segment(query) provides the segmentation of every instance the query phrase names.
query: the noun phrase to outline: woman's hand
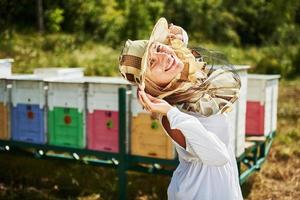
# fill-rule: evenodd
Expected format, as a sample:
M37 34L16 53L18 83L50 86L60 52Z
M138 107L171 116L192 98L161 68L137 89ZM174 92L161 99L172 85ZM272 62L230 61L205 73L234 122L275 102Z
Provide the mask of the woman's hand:
M183 41L183 29L179 26L175 26L177 25L170 24L169 27L169 33L168 38L171 39L178 39Z
M144 89L143 87L139 87L138 92L139 101L146 110L152 113L159 113L163 115L166 115L167 113L172 107L169 103L164 100L153 97L150 95L145 93Z

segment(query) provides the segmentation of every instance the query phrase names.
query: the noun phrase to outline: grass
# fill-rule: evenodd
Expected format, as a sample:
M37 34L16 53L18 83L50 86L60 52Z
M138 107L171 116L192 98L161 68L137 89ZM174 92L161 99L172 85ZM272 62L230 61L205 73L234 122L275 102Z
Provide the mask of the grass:
M39 160L18 155L11 155L0 153L0 199L51 199L55 200L62 199L94 200L103 199L117 199L117 175L115 170L85 165L75 164L60 160ZM243 193L246 200L269 199L281 199L286 200L299 198L300 192L300 91L299 87L300 79L290 81L280 80L279 95L277 133L267 161L259 172L254 174L243 186ZM84 67L86 75L99 75L112 76L117 75L118 57L121 48L114 49L106 45L81 36L55 34L43 36L36 34L21 34L15 33L11 36L2 35L0 46L0 58L11 57L15 59L13 70L16 73L30 73L36 67ZM128 199L166 199L166 190L171 177L163 176L156 176L131 172L128 175ZM205 47L222 51L229 56L230 61L235 64L247 64L254 66L269 49L252 47L244 49L222 45L204 44Z
M37 160L33 158L24 157L17 155L11 155L0 153L0 199L60 199L101 199L110 200L117 199L118 184L116 170L80 164L63 160ZM127 191L129 199L166 199L166 189L171 177L163 176L156 176L132 172L128 172L128 180Z
M2 42L0 44L0 58L10 57L15 60L13 71L15 73L31 73L35 67L84 67L86 75L94 75L113 76L117 75L118 61L118 57L120 50L115 50L110 47L86 38L77 37L73 35L61 34L53 34L42 36L38 34L18 34L16 33L6 39L1 37Z
M86 75L93 75L114 76L118 74L118 57L120 53L122 44L120 46L113 48L103 43L92 40L86 36L65 34L50 34L42 35L35 33L29 33L25 34L17 33L13 33L9 35L5 34L0 35L0 58L10 57L15 59L13 72L18 73L31 73L35 67L84 67ZM228 58L230 62L239 65L249 65L254 68L261 58L270 51L277 51L280 47L269 48L271 47L266 47L258 48L254 46L245 48L235 47L228 45L209 43L201 43L201 46L218 51L223 52ZM198 46L199 44L194 41L190 41L190 46Z
M297 199L300 194L300 148L300 109L300 91L299 89L300 79L290 81L286 81L284 80L280 81L278 107L278 116L277 131L278 133L275 139L266 163L263 166L260 172L255 174L251 178L246 184L243 189L247 195L245 199L249 200L264 199L280 199L284 200Z

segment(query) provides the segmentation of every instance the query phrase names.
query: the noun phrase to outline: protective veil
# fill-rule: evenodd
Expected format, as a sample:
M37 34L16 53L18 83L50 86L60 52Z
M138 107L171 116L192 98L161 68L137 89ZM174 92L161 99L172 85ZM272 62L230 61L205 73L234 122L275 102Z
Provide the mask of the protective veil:
M230 111L231 106L238 98L241 85L240 79L233 66L228 64L226 57L219 53L202 48L197 48L191 49L187 48L181 40L175 39L169 42L170 47L172 47L180 60L184 63L184 70L179 74L165 87L161 87L156 84L147 77L147 71L145 78L145 91L150 94L158 98L165 100L171 104L176 106L183 110L191 112L197 112L199 115L208 117L215 114Z

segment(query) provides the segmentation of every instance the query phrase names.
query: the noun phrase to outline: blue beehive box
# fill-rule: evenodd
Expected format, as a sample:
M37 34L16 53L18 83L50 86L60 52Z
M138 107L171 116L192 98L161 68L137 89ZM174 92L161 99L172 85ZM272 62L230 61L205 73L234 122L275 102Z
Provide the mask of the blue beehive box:
M45 83L43 82L43 78L36 75L15 75L8 78L11 82L11 132L11 136L12 140L44 144L47 140L46 134L45 119L45 108L46 104L45 97Z
M46 121L47 123L46 115L47 117L46 102L46 91L47 85L44 81L45 78L55 77L58 78L65 79L83 76L83 70L80 68L42 68L38 69L35 69L34 74L24 75L14 75L7 78L11 83L11 101L12 105L11 110L11 136L13 140L43 144L47 142L47 138L46 134L47 130Z
M13 105L11 112L11 121L12 139L15 140L30 142L35 143L45 143L46 141L46 136L44 130L45 130L44 123L44 108L40 108L40 106L36 104L17 104L16 108Z

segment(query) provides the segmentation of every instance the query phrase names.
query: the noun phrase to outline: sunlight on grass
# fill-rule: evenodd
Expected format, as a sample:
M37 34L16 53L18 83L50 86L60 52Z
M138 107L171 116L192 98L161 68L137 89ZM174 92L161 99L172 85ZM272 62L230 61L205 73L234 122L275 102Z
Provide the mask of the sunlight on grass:
M41 67L85 67L85 75L91 75L114 76L118 75L118 58L123 44L119 45L118 49L114 49L107 45L93 40L85 36L79 35L61 34L48 34L42 36L38 34L24 34L14 33L10 39L3 39L0 45L0 58L10 57L16 60L13 66L13 72L18 73L28 73L32 72L34 68ZM201 46L213 50L222 52L228 59L231 64L238 65L249 65L252 67L251 71L270 49L275 51L280 47L268 47L256 48L255 46L242 48L230 45L226 45L209 43L201 43L197 41L191 41L189 45L191 47Z
M115 50L108 46L100 43L97 43L91 40L82 41L78 41L76 37L72 35L65 35L65 34L41 36L37 34L31 36L15 34L11 40L3 41L0 46L0 57L10 57L14 59L13 70L14 73L31 73L35 67L81 67L85 68L85 75L94 75L113 76L117 75L119 50Z

